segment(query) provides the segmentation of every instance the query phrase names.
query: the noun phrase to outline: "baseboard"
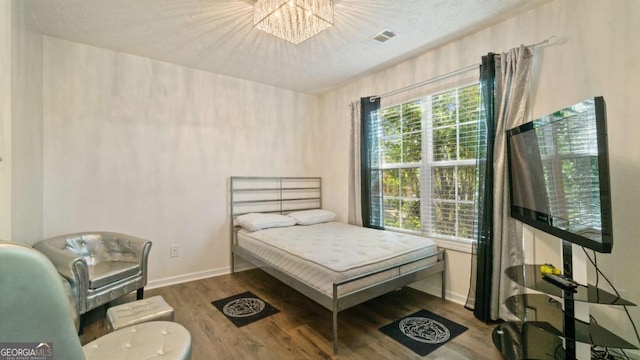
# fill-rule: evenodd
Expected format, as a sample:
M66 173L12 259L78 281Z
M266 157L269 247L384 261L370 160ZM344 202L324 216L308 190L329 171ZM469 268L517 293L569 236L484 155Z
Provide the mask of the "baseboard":
M235 268L235 272L240 272L258 268L258 267L255 266L247 262L243 262L245 263L236 264ZM230 272L230 267L229 269L229 274Z
M230 273L229 267L223 267L204 271L185 274L160 279L150 280L145 287L145 289L151 289L163 287L198 280L222 275Z
M197 280L229 274L231 273L230 265L229 266L213 269L170 277L160 279L150 280L145 287L145 289L151 289L163 287ZM236 271L247 271L256 267L246 263L236 265Z
M466 304L467 300L467 294L462 295L460 294L455 293L447 292L446 298L451 301L463 306Z

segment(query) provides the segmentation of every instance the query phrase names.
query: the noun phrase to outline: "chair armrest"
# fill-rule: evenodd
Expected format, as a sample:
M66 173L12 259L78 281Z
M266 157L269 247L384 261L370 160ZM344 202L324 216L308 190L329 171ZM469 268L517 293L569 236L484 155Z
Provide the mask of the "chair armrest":
M138 262L142 266L146 267L146 264L152 243L151 241L133 236L124 234L117 233L101 232L102 240L105 248L113 260Z
M70 287L76 300L77 310L78 313L84 313L86 308L86 299L88 291L89 272L86 260L82 257L64 248L59 248L55 246L48 240L42 240L33 245L34 248L46 256L51 262L61 276L67 280Z
M76 297L77 295L74 291L67 279L60 275L60 279L63 284L64 289L67 296L72 317L76 330L77 332L79 329L79 314L78 303Z
M77 282L80 279L76 279L77 275L75 273L74 268L77 268L81 273L85 273L88 279L88 275L87 264L84 258L65 249L61 249L53 245L45 239L36 243L32 246L45 255L53 264L61 275L73 283Z

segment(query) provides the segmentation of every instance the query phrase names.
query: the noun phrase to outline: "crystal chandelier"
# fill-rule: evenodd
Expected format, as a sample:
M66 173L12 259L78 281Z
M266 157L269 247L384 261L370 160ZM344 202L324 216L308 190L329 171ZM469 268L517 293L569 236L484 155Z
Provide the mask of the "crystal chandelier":
M258 0L254 5L254 27L293 43L298 44L326 29L333 25L333 5L332 0Z

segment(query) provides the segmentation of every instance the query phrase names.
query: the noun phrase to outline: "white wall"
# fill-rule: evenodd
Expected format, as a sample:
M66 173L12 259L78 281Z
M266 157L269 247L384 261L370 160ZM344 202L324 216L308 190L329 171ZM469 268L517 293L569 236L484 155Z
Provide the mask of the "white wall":
M347 171L348 159L349 113L347 104L363 96L383 93L470 65L479 63L481 56L489 52L501 52L522 44L536 43L554 34L562 39L561 44L536 49L531 96L531 116L537 117L592 96L603 95L607 103L615 245L612 254L598 256L599 265L626 298L640 304L640 288L635 285L637 259L640 254L640 223L637 216L640 212L640 191L637 186L640 182L640 142L638 138L640 127L636 110L640 93L640 49L635 38L640 32L640 2L633 0L619 0L608 2L593 0L563 0L549 3L388 69L366 77L322 97L324 138L332 140L325 144L322 174L328 193L326 205L337 210L344 220L347 214L347 179L344 175ZM454 300L467 295L468 287L468 272L469 256L461 253L449 262L451 296ZM595 312L600 312L598 319L635 343L635 337L624 312L604 307L596 307ZM555 254L559 249L559 239L537 235L535 261L542 262L549 259L559 263ZM636 308L629 309L640 326L640 311ZM427 283L423 287L434 289L434 284Z
M43 178L42 174L43 164L42 137L43 133L42 110L42 36L34 30L26 11L26 1L14 0L12 10L12 82L12 132L11 137L12 149L11 232L11 240L27 244L32 244L41 239L43 234L43 219L42 198Z
M0 89L0 156L2 160L0 164L0 239L10 240L30 244L42 238L42 88L41 43L42 36L35 32L25 10L25 2L17 0L0 2Z
M0 158L3 158L0 162L0 239L6 240L10 240L11 236L11 123L11 34L11 15L12 3L8 1L0 1L0 79L4 79L0 84Z
M45 37L43 49L44 177L44 236L48 236L88 230L105 230L126 233L153 240L150 258L150 286L228 272L229 257L228 192L229 177L234 175L285 176L318 176L320 169L317 159L319 101L316 97L139 57L53 38ZM179 244L180 257L169 258L170 244Z

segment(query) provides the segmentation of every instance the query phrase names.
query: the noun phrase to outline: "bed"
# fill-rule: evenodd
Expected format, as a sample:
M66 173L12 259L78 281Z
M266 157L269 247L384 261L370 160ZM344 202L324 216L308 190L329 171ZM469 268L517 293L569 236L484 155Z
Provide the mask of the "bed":
M250 214L317 214L322 207L321 178L315 177L230 177L231 271L235 273L235 256L240 257L263 270L332 312L333 316L333 352L338 353L338 312L438 273L442 276L441 297L445 298L445 251L437 248L434 242L421 237L394 232L364 228L325 219L299 225L287 224L283 226L260 228L242 228L238 222Z

